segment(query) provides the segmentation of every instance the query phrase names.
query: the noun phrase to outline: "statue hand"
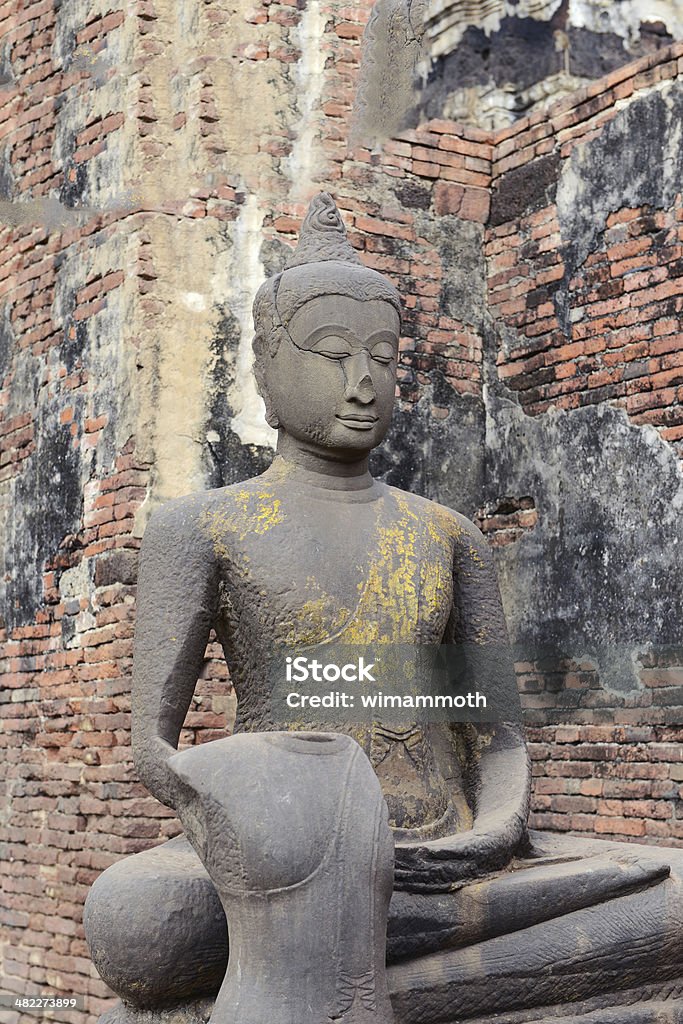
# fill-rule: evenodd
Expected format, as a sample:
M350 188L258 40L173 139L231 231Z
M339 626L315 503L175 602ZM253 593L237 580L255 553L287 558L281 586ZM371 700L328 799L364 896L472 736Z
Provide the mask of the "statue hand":
M412 843L397 843L395 849L395 889L417 892L435 892L452 890L467 882L502 868L509 862L520 840L520 830L513 827L510 821L493 823L490 828L485 828L483 822L477 823L472 830L431 841Z

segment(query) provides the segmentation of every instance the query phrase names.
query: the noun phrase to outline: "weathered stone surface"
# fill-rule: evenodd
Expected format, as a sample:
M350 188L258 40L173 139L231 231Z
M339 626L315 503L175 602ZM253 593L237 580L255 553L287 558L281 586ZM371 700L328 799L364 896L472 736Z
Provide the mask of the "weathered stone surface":
M131 586L137 582L138 558L137 552L123 549L111 553L97 561L94 577L95 586L110 586L116 583L120 583Z
M427 6L424 49L429 75L413 117L441 117L497 129L564 96L575 89L683 36L683 21L675 3L659 5L656 14L637 0L626 0L617 7L618 15L592 0L568 5L553 1L522 5L501 0L484 5L463 5L459 0Z
M183 21L178 4L148 4L140 18L122 4L29 4L3 22L8 81L0 97L7 134L0 149L0 176L8 203L1 206L3 275L0 419L0 559L16 544L18 572L35 563L39 577L27 588L0 568L0 588L21 589L33 612L11 609L25 624L2 634L2 856L3 908L0 973L18 991L83 992L88 1021L106 1008L110 995L86 956L79 921L87 887L109 863L177 834L178 821L140 788L129 755L129 686L135 594L132 585L94 586L97 562L117 548L136 553L148 510L198 479L200 488L260 471L271 451L262 434L224 435L219 408L221 351L232 381L237 359L244 368L236 392L247 378L250 334L247 292L232 294L226 311L241 324L224 342L218 330L226 304L223 280L215 298L205 271L253 282L280 267L311 191L310 171L335 192L364 261L391 275L406 297L400 393L412 403L434 388L442 408L403 403L398 414L405 423L414 409L420 436L457 473L462 435L452 414L442 433L439 418L446 406L468 416L481 392L481 346L436 308L444 271L437 249L417 235L412 212L444 213L436 194L451 198L446 211L471 221L465 197L486 198L491 165L510 158L512 141L440 122L373 153L343 149L365 10L308 4L307 16L278 4L235 12L214 1ZM616 208L574 295L577 332L595 323L599 352L570 343L535 371L520 356L525 344L530 358L557 326L547 310L558 247L552 207L511 228L489 260L492 307L503 275L528 278L534 303L523 328L505 329L504 370L513 351L527 392L515 391L529 415L620 394L633 424L651 423L672 451L681 451L681 423L675 398L678 324L676 263L667 241L681 212L679 199L669 209ZM526 665L519 676L530 721L535 778L534 819L541 828L570 829L668 844L683 842L679 814L681 727L664 725L660 708L683 683L682 659L672 650L637 657L640 690L608 691L591 664ZM40 522L29 533L14 492L22 473L33 483L21 493L39 508L44 477L33 467L37 425L77 453L83 513L74 518L65 506L56 548L39 548ZM595 87L603 91L587 108L576 103L555 121L575 124L559 138L555 127L533 147L583 148L588 162L605 155L581 142L590 131L604 132L604 117L664 88L656 79L675 77L677 54L662 53L647 69L630 67ZM217 736L232 721L234 702L215 643L207 649L184 734L190 743ZM161 355L178 348L180 373L164 377L167 392L187 396L181 370L192 365L194 334L208 353L197 409L179 400L161 432L155 428ZM242 247L234 256L222 238L208 260L196 254L190 230L145 236L144 224L158 216L192 223L202 246L215 235L202 221L219 222L229 238L252 191L264 215L259 237L248 238L253 209L238 222ZM491 494L492 517L480 520L497 555L536 527L524 495ZM249 65L248 111L233 119L229 85L212 108L212 63ZM188 309L165 311L168 292L155 276L155 261L168 273L167 245L176 264L199 267ZM622 326L617 297L595 296L617 264L616 285L643 280L629 295L645 311L632 326ZM470 514L468 508L425 457L410 484ZM307 165L288 163L289 148L305 127L303 97L314 96L310 123L321 137ZM259 83L270 77L282 91L282 113L267 119L266 138L255 143L252 108L268 105ZM610 32L640 34L635 4L604 6ZM618 250L622 243L637 245L652 267L634 278ZM232 167L220 152L226 137L243 141L246 123L258 155L242 149ZM647 135L652 179L661 175L660 148L677 160L666 137ZM407 474L405 451L394 434L392 460ZM187 60L189 38L198 39L201 57ZM615 152L629 145L628 135L612 136ZM45 511L57 534L59 506ZM548 382L532 397L535 372ZM441 373L456 395L442 398ZM477 411L470 422L478 437L483 418ZM518 256L510 272L493 265ZM260 407L252 392L246 408L256 415ZM309 152L308 141L296 146L297 159ZM165 471L154 469L157 445ZM620 167L607 163L603 182ZM573 699L572 713L555 710ZM307 92L306 75L320 76ZM659 122L675 133L676 120ZM582 4L584 18L598 8Z
M683 37L683 21L676 3L660 4L655 14L638 0L621 0L618 18L594 0L569 5L555 0L521 4L499 0L485 4L464 4L459 0L429 4L408 3L403 0L384 0L376 5L365 35L364 57L356 115L366 142L377 136L385 138L407 123L414 127L428 119L446 118L481 128L499 129L530 113L543 109L576 89ZM387 89L385 83L390 77L393 88ZM387 118L382 126L382 110Z
M557 209L561 232L566 286L589 254L597 248L609 214L626 207L637 208L648 205L655 209L667 209L672 206L683 180L683 154L677 140L677 128L683 117L683 93L678 83L664 83L662 87L639 98L616 114L597 137L574 149L562 167L557 186ZM658 173L652 174L649 161L643 158L646 153L657 153Z
M372 457L373 472L388 484L430 497L471 517L476 514L481 505L484 476L483 447L486 423L486 414L483 402L475 396L459 395L438 371L432 371L430 384L416 404L396 410L389 432L382 447Z
M88 935L90 953L99 973L113 991L140 1010L152 1008L158 1011L183 1005L198 992L214 996L222 982L227 964L226 920L216 889L184 838L180 837L142 857L134 857L120 862L101 875L90 893L84 912L84 925ZM126 903L121 902L122 888L129 894ZM130 914L133 906L139 912Z

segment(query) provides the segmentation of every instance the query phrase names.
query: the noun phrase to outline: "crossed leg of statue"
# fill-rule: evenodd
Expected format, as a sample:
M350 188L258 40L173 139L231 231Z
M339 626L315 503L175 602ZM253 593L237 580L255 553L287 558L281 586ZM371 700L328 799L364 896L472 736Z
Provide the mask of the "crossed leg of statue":
M391 905L388 934L389 983L398 1024L452 1024L457 1021L485 1024L495 1014L496 1024L545 1024L559 1019L565 1024L683 1024L683 875L683 851L531 833L531 856L507 871L454 893L423 896L395 892ZM186 839L181 836L159 847L117 863L101 875L89 896L85 921L93 959L102 976L130 1007L171 1007L213 995L220 987L227 961L227 930L222 907L211 881Z

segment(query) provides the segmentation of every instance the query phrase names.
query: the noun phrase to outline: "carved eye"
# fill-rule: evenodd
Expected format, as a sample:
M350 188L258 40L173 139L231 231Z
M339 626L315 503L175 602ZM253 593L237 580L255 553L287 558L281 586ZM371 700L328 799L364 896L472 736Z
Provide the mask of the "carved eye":
M381 342L373 347L371 354L373 360L387 366L395 357L395 352L393 346L388 342Z
M349 342L342 338L331 336L318 340L310 350L331 359L341 360L353 354L353 351Z

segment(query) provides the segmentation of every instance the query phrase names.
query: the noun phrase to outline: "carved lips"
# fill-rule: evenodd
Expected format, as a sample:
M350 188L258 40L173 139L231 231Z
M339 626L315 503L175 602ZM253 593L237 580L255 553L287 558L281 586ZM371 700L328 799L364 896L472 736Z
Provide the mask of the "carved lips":
M336 418L349 428L359 430L369 430L376 424L379 418L378 416L369 414L356 414L352 413L343 415L336 414Z

